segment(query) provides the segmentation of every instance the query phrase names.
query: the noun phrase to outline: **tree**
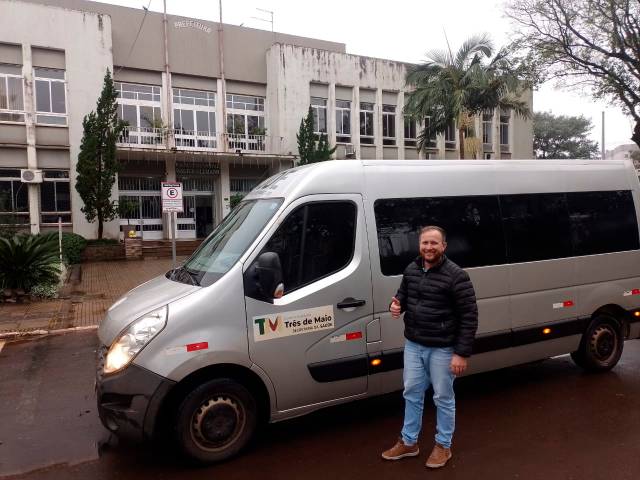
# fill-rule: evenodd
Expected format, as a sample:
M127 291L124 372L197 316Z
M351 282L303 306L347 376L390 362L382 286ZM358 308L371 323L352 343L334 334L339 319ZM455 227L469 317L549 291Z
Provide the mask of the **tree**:
M330 148L327 135L323 134L318 135L314 131L314 124L312 108L309 106L308 114L301 120L299 132L296 136L300 158L299 164L302 165L329 160L337 147Z
M534 113L533 121L534 133L534 151L537 158L566 159L589 159L598 157L598 144L587 137L593 127L590 120L582 116L556 116L550 113Z
M406 97L405 113L416 119L429 118L428 126L418 135L418 150L424 150L433 134L442 134L453 121L457 124L460 149L459 156L464 159L465 151L465 136L471 136L472 117L484 111L499 108L505 110L512 109L515 114L524 118L530 118L530 111L526 103L519 98L526 85L519 81L517 74L512 68L504 49L491 58L495 49L490 39L486 34L471 36L454 55L452 51L432 51L427 54L427 62L409 68L406 77L406 83L414 89Z
M515 23L512 48L522 61L522 65L528 65L531 79L538 84L553 78L568 86L588 87L595 98L606 99L622 107L624 111L634 119L635 125L631 138L640 147L640 2L636 0L510 0L506 13Z
M103 89L97 103L96 112L92 111L84 117L83 124L84 131L76 168L78 174L75 187L85 205L81 209L89 223L98 220L98 238L101 239L103 234L103 223L114 219L118 212L117 203L111 199L111 191L115 181L119 166L116 156L116 143L119 136L125 127L125 123L117 118L117 94L109 69L104 76Z

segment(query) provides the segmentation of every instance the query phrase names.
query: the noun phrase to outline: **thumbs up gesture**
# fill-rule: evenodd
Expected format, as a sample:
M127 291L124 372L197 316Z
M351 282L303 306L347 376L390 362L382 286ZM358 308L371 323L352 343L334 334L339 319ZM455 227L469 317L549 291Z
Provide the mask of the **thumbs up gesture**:
M396 297L392 297L392 300L390 305L389 310L393 318L399 318L399 317L401 313L401 306L400 302Z

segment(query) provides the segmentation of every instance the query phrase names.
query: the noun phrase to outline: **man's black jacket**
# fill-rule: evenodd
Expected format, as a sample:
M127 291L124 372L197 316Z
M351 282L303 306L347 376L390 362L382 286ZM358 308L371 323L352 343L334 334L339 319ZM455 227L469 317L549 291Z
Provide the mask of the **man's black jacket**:
M419 257L408 265L404 272L401 284L396 296L404 313L405 337L411 341L430 347L440 347L453 346L455 354L465 357L470 357L478 322L478 312L474 288L467 273L461 268L443 255L441 262L426 271L423 270L423 259Z

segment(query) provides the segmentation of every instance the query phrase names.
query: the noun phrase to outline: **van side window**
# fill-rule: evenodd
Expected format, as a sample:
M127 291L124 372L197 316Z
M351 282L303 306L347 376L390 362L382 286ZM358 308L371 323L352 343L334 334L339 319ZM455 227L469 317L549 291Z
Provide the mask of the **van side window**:
M567 193L567 198L572 230L572 237L575 255L587 255L639 249L638 229L635 209L631 191L611 191L609 192L585 192Z
M444 197L401 199L380 199L374 203L381 267L383 275L397 275L402 273L406 267L418 254L418 235L421 227L429 225L439 225L447 231L447 256L464 268L506 263L505 248L497 196L469 196L467 197Z
M563 258L572 256L572 249L570 225L566 200L566 195L562 193L550 193L546 194L529 194L503 195L499 196L507 247L508 262L513 263Z
M274 252L279 255L282 268L285 294L318 280L342 269L350 263L354 251L356 227L356 206L351 202L316 202L307 204L298 208L287 217L261 252Z

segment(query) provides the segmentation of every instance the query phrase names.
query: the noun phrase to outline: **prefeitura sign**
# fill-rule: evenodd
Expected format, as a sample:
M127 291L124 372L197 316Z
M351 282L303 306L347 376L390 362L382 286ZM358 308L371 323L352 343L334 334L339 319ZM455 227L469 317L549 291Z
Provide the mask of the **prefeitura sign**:
M182 187L182 183L178 182L161 182L162 194L162 209L163 213L172 212L176 212L180 213L183 212Z

